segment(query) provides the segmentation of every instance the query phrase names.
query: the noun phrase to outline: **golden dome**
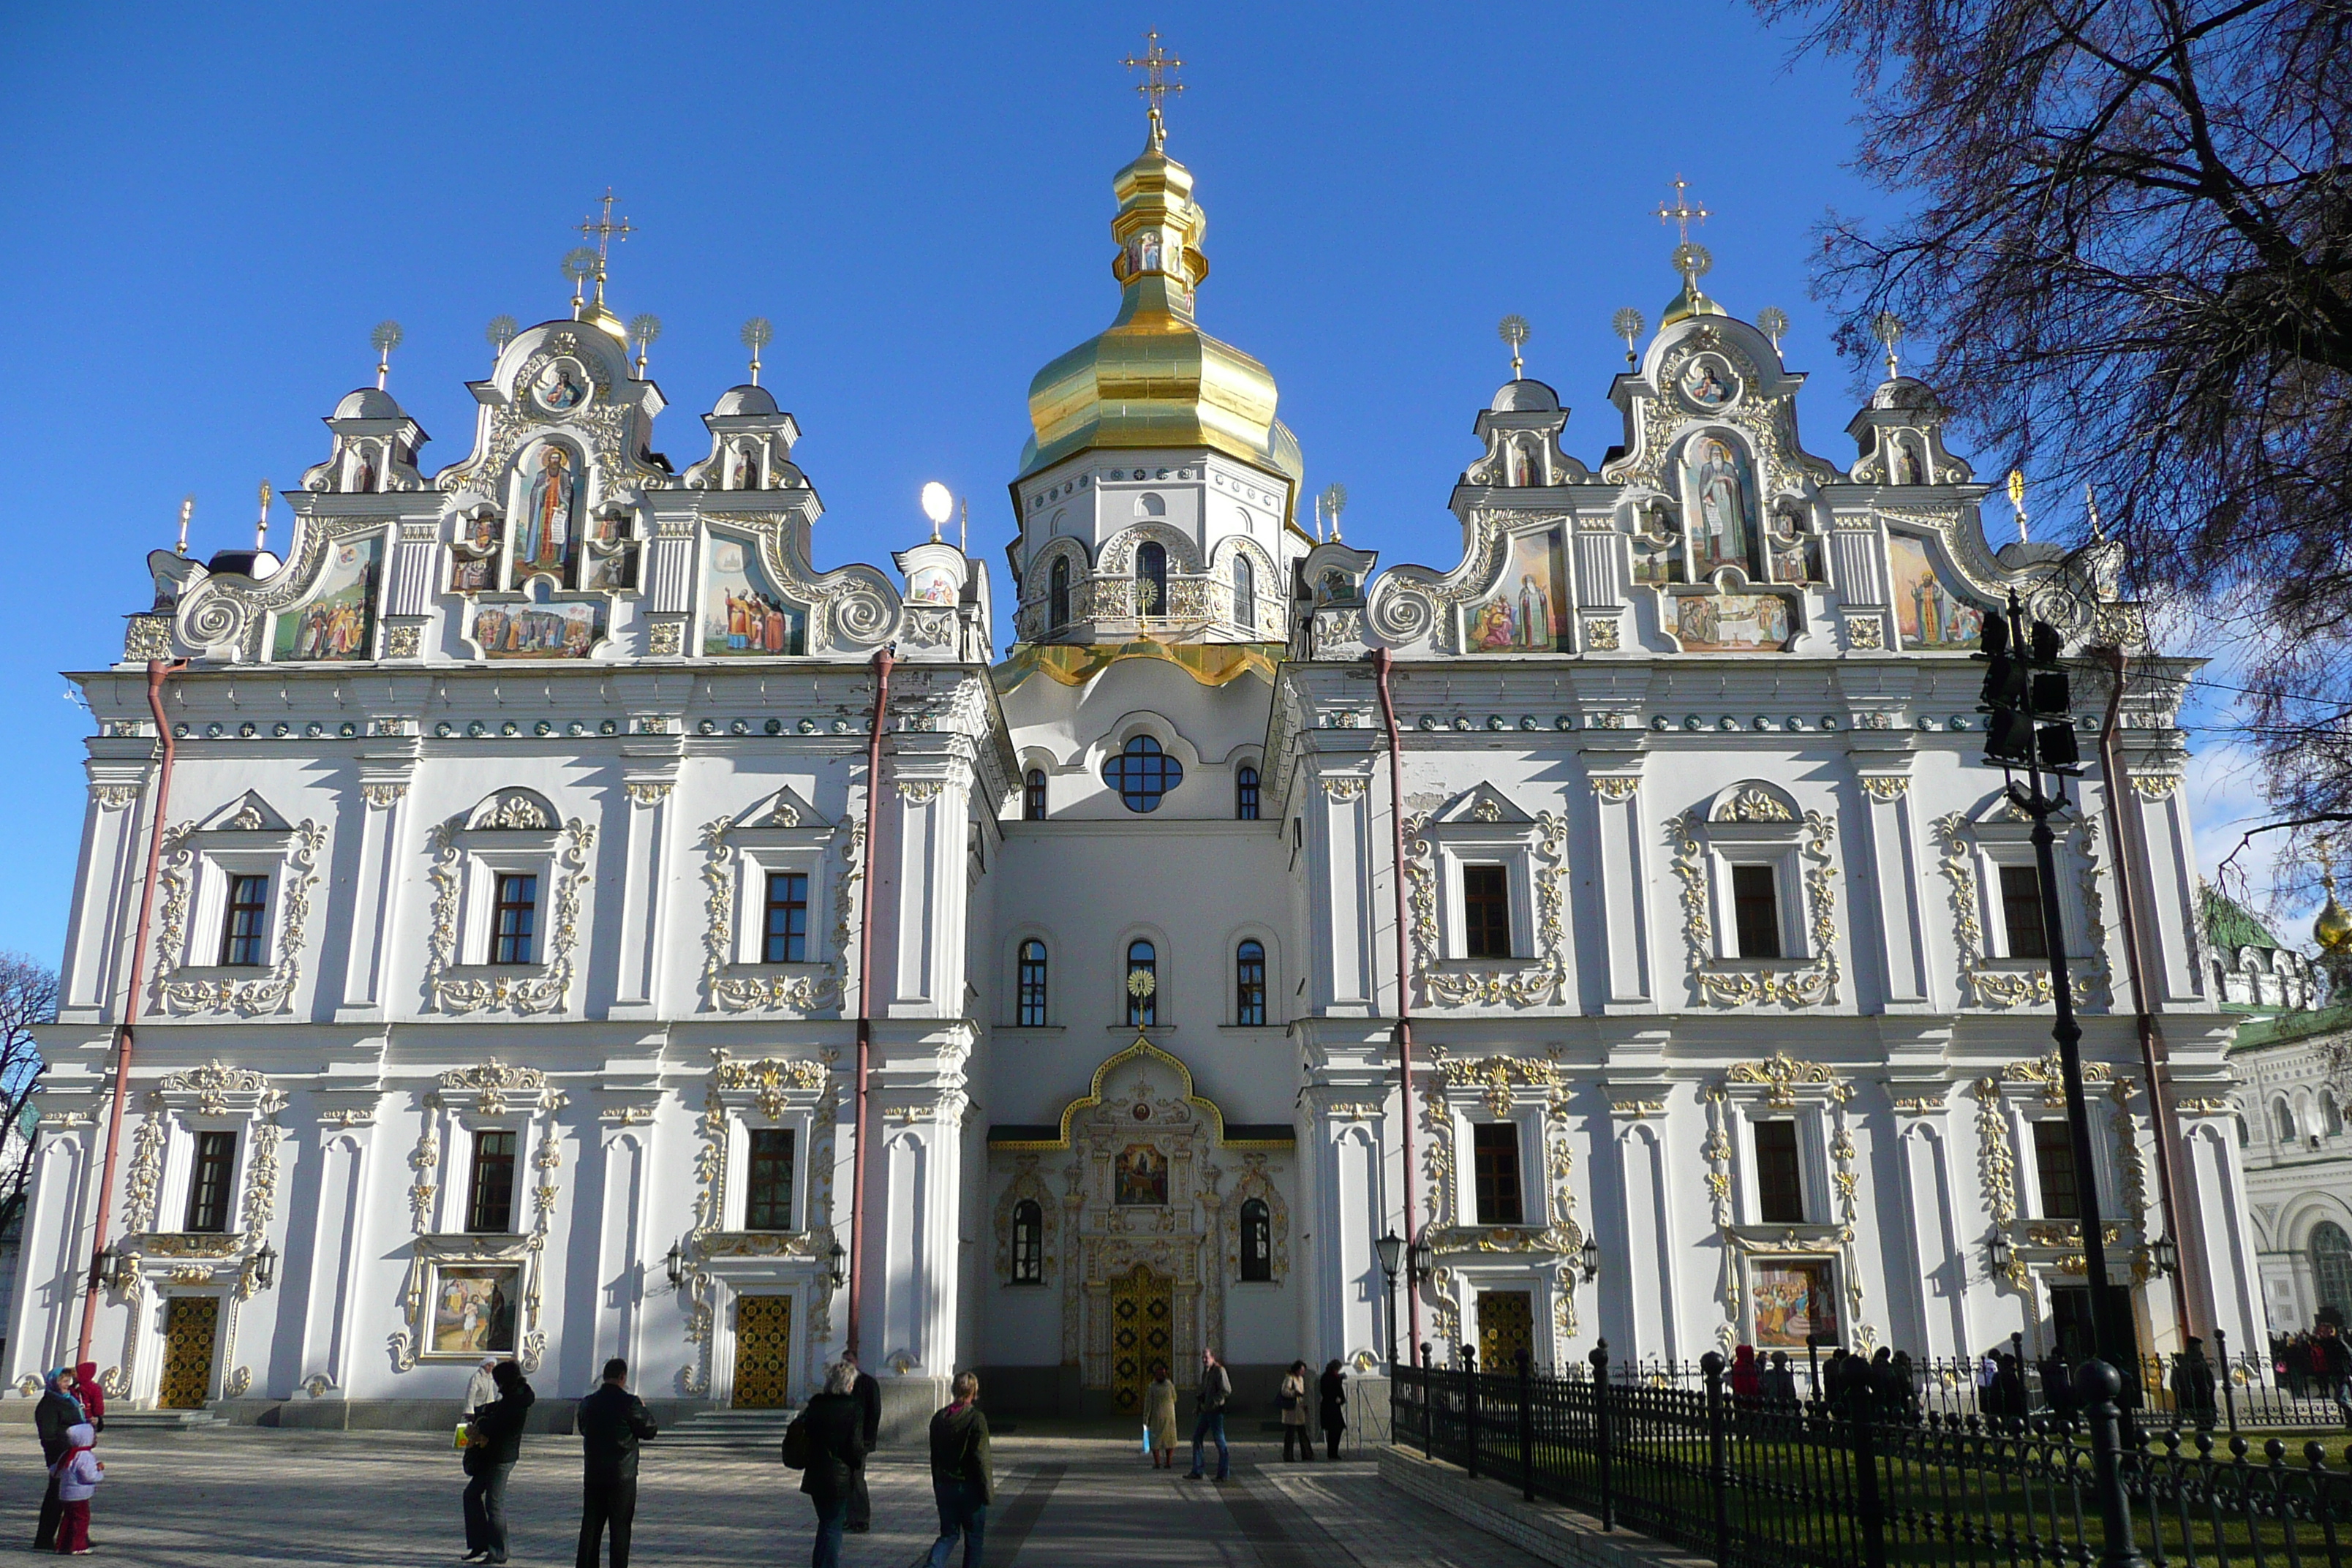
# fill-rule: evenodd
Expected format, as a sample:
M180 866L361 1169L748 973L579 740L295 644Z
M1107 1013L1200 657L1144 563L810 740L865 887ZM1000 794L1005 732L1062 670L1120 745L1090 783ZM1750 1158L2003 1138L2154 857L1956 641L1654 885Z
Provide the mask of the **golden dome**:
M2352 913L2348 913L2336 898L2332 877L2325 879L2327 896L2323 909L2315 921L2313 935L2324 952L2330 954L2352 952Z
M1112 228L1118 248L1111 268L1123 290L1120 307L1111 327L1052 361L1034 377L1028 398L1035 438L1022 468L1024 478L1084 449L1205 446L1295 481L1302 478L1296 441L1276 417L1277 389L1269 371L1255 358L1202 332L1193 321L1194 299L1210 268L1201 247L1206 215L1192 199L1190 170L1163 153L1161 122L1154 112L1146 149L1114 179L1119 205ZM1296 484L1286 487L1295 511Z

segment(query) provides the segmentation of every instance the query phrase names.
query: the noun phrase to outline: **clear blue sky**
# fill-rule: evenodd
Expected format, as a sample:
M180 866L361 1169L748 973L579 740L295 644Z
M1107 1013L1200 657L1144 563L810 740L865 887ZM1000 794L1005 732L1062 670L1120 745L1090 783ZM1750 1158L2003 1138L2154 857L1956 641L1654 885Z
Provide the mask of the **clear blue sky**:
M16 762L0 948L59 952L84 802L81 713L55 673L119 658L123 615L146 605L145 551L170 544L180 496L196 494L195 553L250 540L257 481L289 485L326 451L320 416L372 372L371 326L404 323L390 386L430 434L427 471L465 455L493 314L532 321L565 312L559 260L608 184L638 231L616 253L611 303L664 319L651 369L671 404L656 443L682 463L705 449L698 416L743 372L738 325L757 313L776 324L764 377L806 433L796 455L824 500L817 563L880 560L922 531L917 491L934 477L971 496L975 548L1000 568L1031 374L1110 318L1109 177L1141 144L1142 108L1120 63L1155 23L1187 65L1170 133L1210 216L1203 325L1270 365L1316 488L1349 485L1348 537L1394 562L1454 563L1460 534L1444 502L1473 449L1469 423L1508 370L1494 325L1508 310L1533 323L1528 364L1570 405L1570 447L1595 461L1620 427L1603 393L1622 358L1608 318L1630 303L1654 321L1675 287L1655 210L1678 172L1710 209L1711 291L1736 312L1787 309L1790 363L1814 374L1801 429L1812 449L1843 458L1853 390L1805 289L1811 227L1830 205L1869 213L1883 201L1847 174L1853 101L1843 71L1786 63L1786 44L1720 0L1555 6L898 5L38 6L17 0L0 21L0 209L12 233L0 259L0 433L20 566L0 581L0 705Z

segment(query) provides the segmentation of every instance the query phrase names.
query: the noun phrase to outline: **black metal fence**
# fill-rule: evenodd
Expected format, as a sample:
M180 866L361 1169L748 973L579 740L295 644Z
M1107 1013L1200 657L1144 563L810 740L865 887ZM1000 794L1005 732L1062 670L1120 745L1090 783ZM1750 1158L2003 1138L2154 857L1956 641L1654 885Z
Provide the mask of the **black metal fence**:
M2352 1568L2352 1450L2333 1468L2314 1441L2291 1458L2284 1442L2175 1427L2120 1408L2121 1380L2103 1363L2084 1368L2075 1419L1906 1409L1858 1358L1823 1373L1827 1396L1776 1401L1734 1394L1719 1358L1706 1357L1700 1388L1684 1388L1637 1363L1609 1363L1604 1344L1590 1367L1506 1373L1404 1367L1391 1370L1392 1440L1502 1483L1712 1557L1728 1568L1884 1568L1889 1563L2126 1565L2139 1560L2161 1568Z

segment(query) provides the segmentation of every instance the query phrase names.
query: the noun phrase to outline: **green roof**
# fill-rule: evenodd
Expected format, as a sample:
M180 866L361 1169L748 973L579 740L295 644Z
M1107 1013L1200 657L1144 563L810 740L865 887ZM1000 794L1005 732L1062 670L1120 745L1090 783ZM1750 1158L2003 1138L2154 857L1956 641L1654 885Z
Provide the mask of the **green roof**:
M2245 946L2275 950L2286 948L2274 933L2249 910L2209 884L2200 883L2201 912L2209 938L2214 946L2230 952Z
M2317 1009L2274 1014L2248 1021L2240 1027L2231 1047L2231 1051L2283 1045L2326 1033L2352 1030L2352 1003L2346 1003Z

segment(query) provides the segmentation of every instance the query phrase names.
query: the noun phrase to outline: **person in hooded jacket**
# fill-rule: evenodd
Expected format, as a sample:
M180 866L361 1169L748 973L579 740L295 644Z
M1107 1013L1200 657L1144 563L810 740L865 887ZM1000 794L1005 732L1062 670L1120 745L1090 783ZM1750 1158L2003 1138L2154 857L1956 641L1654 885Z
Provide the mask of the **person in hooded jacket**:
M74 1394L95 1434L105 1431L105 1394L100 1382L97 1363L84 1361L74 1367Z
M55 1468L68 1450L68 1432L87 1420L87 1414L78 1396L78 1380L72 1369L61 1366L51 1370L45 1378L44 1392L35 1412L35 1425L45 1464L50 1474L40 1509L34 1546L37 1551L53 1551L63 1510Z
M505 1495L510 1473L519 1458L520 1439L534 1394L515 1360L498 1362L492 1374L500 1397L474 1415L468 1424L469 1442L463 1463L469 1480L463 1496L467 1545L465 1561L498 1564L509 1560Z
M68 1428L66 1454L50 1469L61 1503L62 1513L56 1545L58 1554L86 1554L91 1550L89 1538L89 1501L97 1486L103 1479L103 1466L94 1456L95 1432L86 1421Z
M929 1430L934 1495L940 1521L940 1533L925 1560L925 1568L946 1568L948 1556L960 1536L964 1542L962 1568L981 1568L985 1555L985 1515L994 1495L988 1422L977 1405L979 1379L968 1371L958 1373L951 1384L952 1403L934 1414Z
M866 1453L861 1406L854 1393L859 1368L845 1359L829 1367L823 1393L810 1398L795 1424L804 1432L807 1458L800 1490L810 1497L817 1516L812 1556L813 1568L839 1568L844 1529L857 1474Z

